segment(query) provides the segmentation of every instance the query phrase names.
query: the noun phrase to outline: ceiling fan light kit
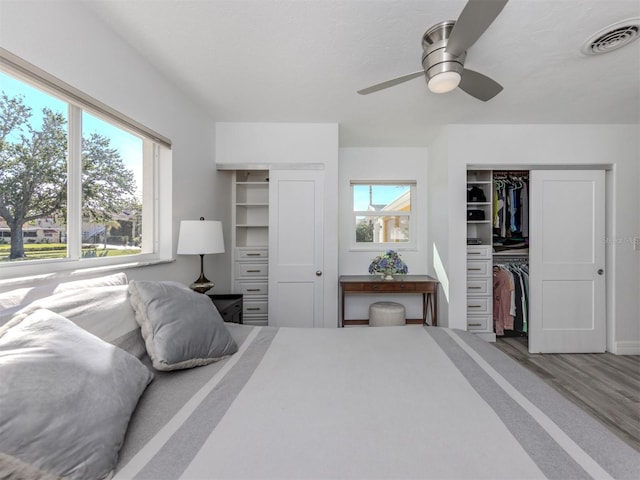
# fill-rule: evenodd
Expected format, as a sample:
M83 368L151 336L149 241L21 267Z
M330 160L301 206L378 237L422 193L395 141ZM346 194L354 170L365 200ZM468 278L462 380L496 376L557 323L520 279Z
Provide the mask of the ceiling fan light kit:
M425 75L428 88L432 93L447 93L459 87L468 94L482 101L490 100L502 90L502 86L483 74L464 68L467 51L485 31L503 9L508 0L468 0L457 21L444 21L433 26L426 31L422 39L422 64L423 70L398 77L358 91L363 96L407 81Z
M422 46L424 51L422 59L423 68L426 75L427 84L430 91L434 93L447 93L457 88L460 83L462 77L464 60L466 56L466 52L459 56L452 54L446 50L447 42L455 23L454 21L446 21L432 27L423 35Z
M453 90L458 87L461 80L461 76L458 72L452 71L446 71L448 72L443 72L431 77L428 81L428 86L429 90L433 93L447 93Z

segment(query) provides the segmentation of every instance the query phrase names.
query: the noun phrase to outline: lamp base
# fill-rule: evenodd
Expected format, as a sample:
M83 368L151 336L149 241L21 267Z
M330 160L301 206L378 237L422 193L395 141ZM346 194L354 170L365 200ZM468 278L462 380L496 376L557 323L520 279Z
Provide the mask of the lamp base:
M214 287L214 283L209 280L202 273L201 276L188 287L195 291L203 294L209 290Z
M189 286L192 290L203 294L209 290L214 287L214 283L207 279L204 274L203 263L204 254L200 254L200 266L201 272L199 278Z

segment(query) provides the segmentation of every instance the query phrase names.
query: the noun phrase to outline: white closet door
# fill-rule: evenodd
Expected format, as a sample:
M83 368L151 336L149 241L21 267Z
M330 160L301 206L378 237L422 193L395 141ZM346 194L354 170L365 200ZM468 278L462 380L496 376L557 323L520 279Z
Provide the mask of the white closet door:
M604 352L606 347L605 271L605 171L586 170L572 171L534 171L530 173L530 309L529 352L534 353L573 353Z
M323 325L323 182L324 172L315 170L270 170L269 227L269 324L274 326L301 327L316 327Z

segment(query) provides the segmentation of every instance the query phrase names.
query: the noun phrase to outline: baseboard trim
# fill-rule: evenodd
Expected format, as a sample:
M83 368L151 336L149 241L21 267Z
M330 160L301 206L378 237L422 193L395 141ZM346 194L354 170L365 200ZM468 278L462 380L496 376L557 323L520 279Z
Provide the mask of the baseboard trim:
M617 355L640 355L640 341L619 341L614 343L614 349L613 353Z

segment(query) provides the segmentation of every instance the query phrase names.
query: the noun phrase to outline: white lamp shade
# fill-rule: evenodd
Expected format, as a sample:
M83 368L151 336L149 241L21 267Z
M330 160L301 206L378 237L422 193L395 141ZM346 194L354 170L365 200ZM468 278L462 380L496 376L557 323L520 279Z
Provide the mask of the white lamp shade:
M222 223L218 221L194 220L183 220L180 225L177 254L190 254L197 255L225 253L222 227Z

